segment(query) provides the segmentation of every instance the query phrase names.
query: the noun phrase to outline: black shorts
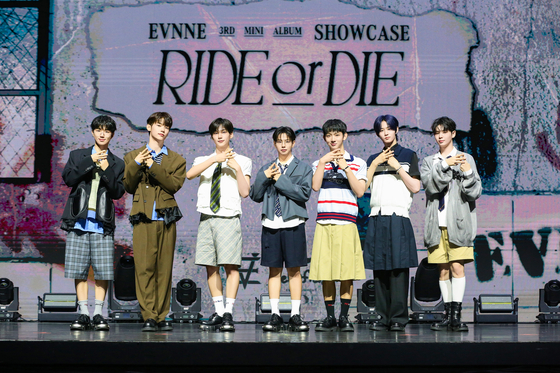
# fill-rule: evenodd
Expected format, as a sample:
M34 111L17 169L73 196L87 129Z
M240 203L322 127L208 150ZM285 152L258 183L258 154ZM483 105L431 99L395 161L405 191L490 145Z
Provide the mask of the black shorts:
M305 222L295 227L278 229L271 229L263 226L261 240L262 250L261 265L266 267L279 268L289 268L307 266L307 249L305 229Z

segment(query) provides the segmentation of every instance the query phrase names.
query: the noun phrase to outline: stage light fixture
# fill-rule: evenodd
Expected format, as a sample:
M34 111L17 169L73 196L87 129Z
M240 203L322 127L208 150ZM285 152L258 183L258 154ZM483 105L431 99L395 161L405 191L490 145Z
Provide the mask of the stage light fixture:
M373 278L364 282L361 288L357 289L357 314L355 317L359 323L364 323L368 324L380 320L380 317L375 310L376 299L375 298L375 284Z
M519 298L514 299L513 295L507 294L482 294L477 298L473 298L474 306L474 323L518 323L518 306Z
M188 306L195 302L197 298L196 291L196 283L190 279L181 279L177 284L177 290L176 294L177 296L177 300L180 304L184 306Z
M361 291L361 297L362 301L366 306L371 308L375 307L375 289L374 280L370 279L363 283Z
M7 305L11 303L14 299L14 286L12 281L7 278L0 278L0 304L3 305Z
M545 284L544 288L539 289L539 315L537 315L537 319L542 323L558 323L560 320L560 281L555 279L551 280Z
M177 283L176 287L172 289L171 309L172 313L171 318L176 322L198 322L202 316L200 313L201 309L201 289L197 287L196 283L190 279L182 279Z
M77 308L77 297L76 293L44 293L42 298L38 295L38 321L43 322L70 322L74 320L78 317Z
M412 312L410 316L411 321L420 322L433 322L443 320L444 303L441 299L441 291L439 285L439 269L437 264L432 264L428 263L428 259L424 258L420 263L417 269L415 276L411 277L410 284L410 307ZM438 302L431 305L419 302Z
M134 257L127 255L123 255L117 263L115 271L114 288L116 298L123 301L132 301L137 300L135 282L135 272Z
M552 307L557 307L560 302L560 281L556 280L551 280L545 285L544 290L545 295L544 299L546 304Z
M123 255L117 262L115 270L114 281L109 282L107 297L108 301L107 305L109 319L115 322L136 322L142 320L141 310L136 295L134 257L127 255Z
M0 278L0 321L15 321L21 316L18 312L19 308L19 288L14 286L13 282L6 278Z
M259 324L265 323L270 319L272 310L268 293L262 293L259 298L254 297L256 302L255 307L255 322ZM288 323L291 316L291 297L290 293L281 293L279 299L279 305L280 316L286 324Z

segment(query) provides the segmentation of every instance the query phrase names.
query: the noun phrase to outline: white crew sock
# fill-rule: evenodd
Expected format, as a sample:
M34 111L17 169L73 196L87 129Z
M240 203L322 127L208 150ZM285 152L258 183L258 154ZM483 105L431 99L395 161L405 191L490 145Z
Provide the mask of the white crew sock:
M233 306L235 302L235 298L226 298L225 312L224 310L224 312L233 314Z
M84 301L78 301L79 310L80 314L84 314L89 316L89 312L87 303L88 301L86 300L82 300Z
M448 303L452 301L452 286L451 281L452 280L449 279L442 281L440 279L439 284L439 285L444 303Z
M102 315L102 310L104 303L104 301L102 300L95 300L95 303L94 316L100 314L98 315Z
M279 299L270 299L271 311L272 314L275 314L280 315L279 306Z
M291 316L297 315L300 314L300 310L301 300L291 300Z
M224 316L223 315L225 311L224 310L223 296L215 296L217 297L212 297L212 298L215 308L216 313L220 316Z
M455 302L460 302L462 303L466 286L466 277L455 278L455 276L452 280L452 301Z

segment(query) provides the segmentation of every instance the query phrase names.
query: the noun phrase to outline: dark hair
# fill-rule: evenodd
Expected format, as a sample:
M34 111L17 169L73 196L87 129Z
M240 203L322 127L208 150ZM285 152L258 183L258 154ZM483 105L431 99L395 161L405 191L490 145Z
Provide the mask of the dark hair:
M233 133L234 128L232 123L230 120L223 118L216 118L209 126L209 132L211 136L218 130L220 126L223 126L230 134Z
M147 119L147 123L148 125L152 125L156 123L159 123L163 118L163 125L169 128L171 128L173 124L173 120L171 116L171 115L166 112L156 112L152 114L151 114L149 118Z
M113 134L114 134L117 128L115 121L110 117L105 115L101 115L93 119L92 123L91 124L91 130L93 131L96 129L105 129L109 131Z
M322 127L323 135L324 136L331 132L340 132L344 134L348 133L347 132L347 126L342 120L338 119L329 119L324 123Z
M392 130L397 131L399 127L399 123L396 117L386 114L388 115L381 115L376 118L374 122L373 127L374 131L378 136L381 131L381 126L383 121L385 121L386 122L388 127Z
M444 116L434 120L431 127L432 131L432 134L435 134L438 126L442 127L443 131L448 131L452 132L456 130L456 123L451 119L448 117Z
M275 130L272 137L275 143L277 141L280 136L280 135L284 134L293 142L295 141L296 137L296 135L292 128L285 126L281 126Z

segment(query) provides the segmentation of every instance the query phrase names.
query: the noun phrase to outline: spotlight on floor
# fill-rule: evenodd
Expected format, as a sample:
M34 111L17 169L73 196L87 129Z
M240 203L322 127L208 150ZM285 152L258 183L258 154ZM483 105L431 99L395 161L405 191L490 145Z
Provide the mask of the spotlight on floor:
M474 306L474 323L518 323L518 306L519 298L513 298L513 295L507 294L482 294L477 298L473 298Z
M7 278L0 278L0 321L14 321L18 319L21 315L17 312L19 309L19 288L14 286L12 281Z
M123 255L119 260L116 265L114 280L109 282L107 297L108 299L108 315L111 320L115 322L137 322L142 320L141 310L136 295L134 257L127 255Z
M556 323L560 321L560 281L555 279L546 283L543 289L539 289L539 315L537 315L537 319L542 323Z
M357 315L355 316L359 324L360 323L372 323L381 319L375 310L375 288L374 281L375 280L371 279L364 282L361 289L357 289Z
M441 297L441 291L439 285L439 269L437 264L429 264L427 258L424 258L419 265L415 276L411 277L410 286L410 307L412 312L410 316L411 321L418 322L431 322L443 320L444 303Z
M198 322L202 315L200 314L201 308L201 289L197 287L196 283L190 279L182 279L177 283L176 287L172 289L171 309L172 313L171 317L174 322L187 322L191 323Z

